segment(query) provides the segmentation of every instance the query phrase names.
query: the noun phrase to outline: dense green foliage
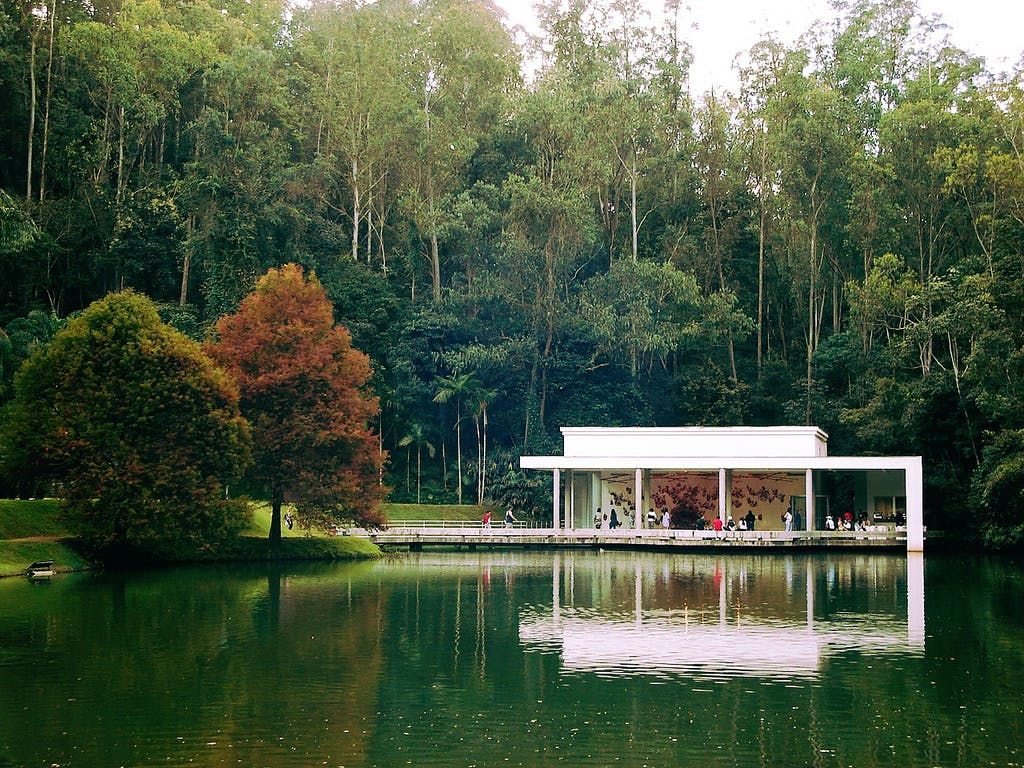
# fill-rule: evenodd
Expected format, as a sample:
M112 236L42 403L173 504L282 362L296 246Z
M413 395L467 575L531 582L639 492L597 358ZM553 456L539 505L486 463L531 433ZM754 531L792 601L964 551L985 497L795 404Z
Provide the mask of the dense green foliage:
M216 339L207 345L207 351L228 373L239 387L241 411L252 427L253 459L251 474L270 498L272 513L269 536L272 545L281 539L282 504L293 502L299 527L324 529L343 521L356 521L364 525L379 525L382 521L377 507L386 490L380 481L384 456L370 427L379 415L378 399L367 389L372 373L367 356L352 347L349 331L333 322L332 307L315 275L307 275L294 263L271 270L257 283L256 290L244 299L237 312L222 317L216 327Z
M34 476L54 482L66 528L95 548L157 550L173 542L211 543L237 532L244 523L244 504L224 499L224 482L239 475L248 460L249 432L238 410L238 390L201 350L199 344L160 321L150 299L128 291L94 302L21 367L15 379L15 397L9 407L2 436L0 459L10 474L24 478Z
M665 22L646 19L637 0L542 3L542 58L520 48L487 0L399 0L316 2L289 9L276 0L225 3L124 0L114 3L5 3L0 6L0 192L0 397L9 398L13 371L68 315L123 285L151 296L168 321L197 339L242 300L265 271L292 261L316 272L356 348L369 354L381 403L380 431L396 500L459 501L467 488L481 501L495 493L534 494L507 475L510 456L559 450L559 425L815 423L829 431L833 453L905 452L924 456L929 526L981 515L969 528L1010 544L1020 530L967 505L998 468L1001 499L1024 478L982 458L1003 431L1024 428L1020 409L1024 336L1024 95L1020 69L996 75L975 54L951 47L934 19L922 18L912 0L836 0L833 17L790 46L768 37L741 55L738 92L689 96L685 11L673 1Z

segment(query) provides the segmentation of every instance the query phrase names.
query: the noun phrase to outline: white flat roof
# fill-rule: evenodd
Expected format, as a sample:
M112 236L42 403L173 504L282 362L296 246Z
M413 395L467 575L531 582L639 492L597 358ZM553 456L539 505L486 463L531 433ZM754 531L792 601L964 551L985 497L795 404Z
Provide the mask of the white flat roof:
M662 457L674 459L684 457L776 456L785 457L810 457L827 455L827 434L817 426L792 426L754 427L734 426L729 427L565 427L561 429L565 456L582 457L594 457L618 455L625 457Z
M598 456L521 456L520 461L521 468L543 470L609 470L642 469L661 471L705 470L709 471L722 469L759 471L850 470L898 470L921 465L921 456L858 457L838 456L806 456L800 457L754 456L708 457L680 456L675 457L657 456L652 457Z

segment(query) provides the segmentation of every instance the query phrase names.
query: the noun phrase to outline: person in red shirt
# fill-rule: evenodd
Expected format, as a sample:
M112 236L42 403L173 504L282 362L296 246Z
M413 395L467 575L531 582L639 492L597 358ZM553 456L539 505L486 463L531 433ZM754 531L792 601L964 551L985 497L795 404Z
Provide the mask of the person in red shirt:
M712 522L712 526L716 532L721 532L723 529L723 523L720 517L715 517Z

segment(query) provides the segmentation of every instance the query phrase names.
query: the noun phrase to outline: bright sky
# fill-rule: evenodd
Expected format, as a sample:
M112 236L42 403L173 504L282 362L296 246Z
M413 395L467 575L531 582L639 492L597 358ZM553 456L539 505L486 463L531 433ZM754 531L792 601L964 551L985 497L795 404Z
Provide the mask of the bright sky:
M769 30L784 43L791 43L820 19L830 21L833 17L826 0L690 0L690 13L680 12L682 36L690 42L695 57L691 71L691 90L698 95L713 86L734 89L737 82L731 63L737 54L746 51ZM949 27L948 33L953 44L986 59L988 68L992 72L1007 71L1019 62L1024 51L1024 3L1020 0L918 0L919 12L924 16L938 14ZM509 22L536 31L532 0L496 0L509 14ZM658 13L663 6L663 0L643 0Z

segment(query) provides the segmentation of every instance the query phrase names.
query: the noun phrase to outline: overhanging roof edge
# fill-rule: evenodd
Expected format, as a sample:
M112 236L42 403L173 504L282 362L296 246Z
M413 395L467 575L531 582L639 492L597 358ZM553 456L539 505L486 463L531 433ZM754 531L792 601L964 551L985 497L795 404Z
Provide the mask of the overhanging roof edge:
M904 469L921 466L921 456L853 457L849 456L803 457L707 457L629 457L521 456L520 468L552 471L556 469L565 470L611 470L644 469L671 471L726 469L739 470L802 470L811 469L834 470Z

